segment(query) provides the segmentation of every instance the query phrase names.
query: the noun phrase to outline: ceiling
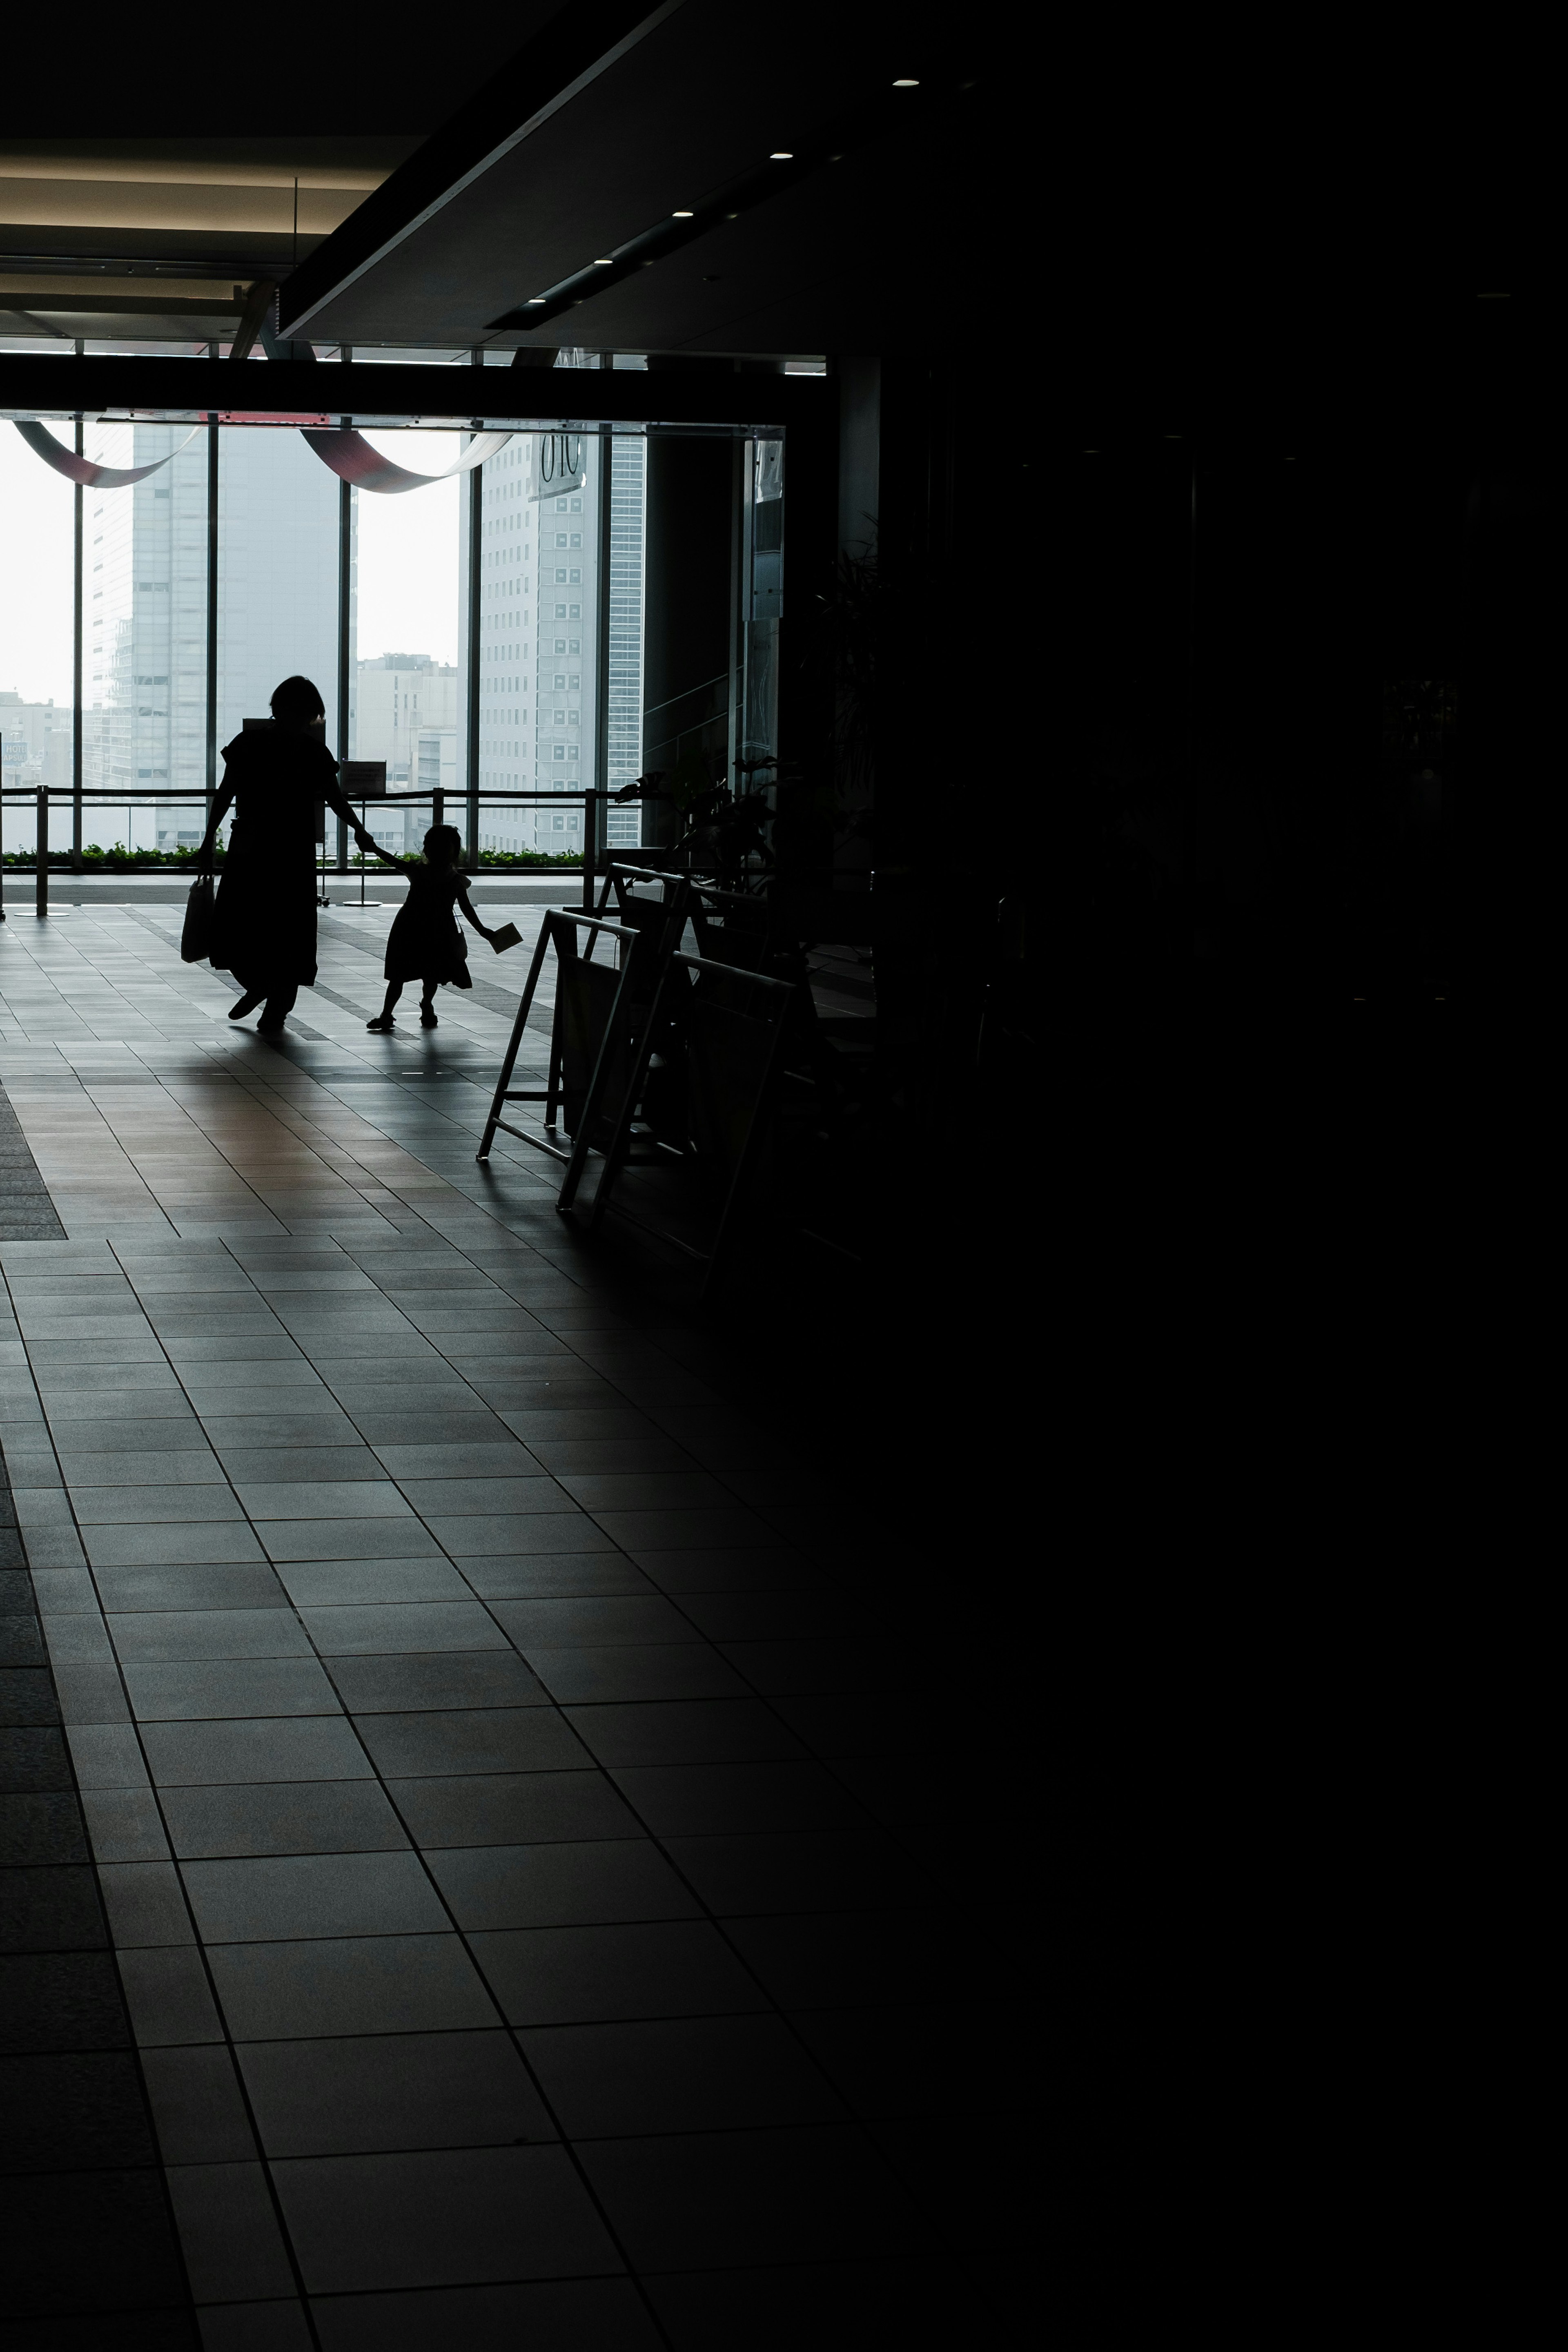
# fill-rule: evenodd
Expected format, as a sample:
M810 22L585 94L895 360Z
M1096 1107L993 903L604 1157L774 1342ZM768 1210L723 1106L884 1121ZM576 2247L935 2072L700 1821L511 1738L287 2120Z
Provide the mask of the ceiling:
M951 29L935 37L922 11L796 0L784 40L768 26L758 39L738 39L732 0L675 0L640 18L636 0L615 21L590 23L570 9L304 262L282 297L283 331L353 342L396 333L415 343L570 342L594 349L821 352L873 331L882 288L925 283L925 309L941 290L931 276L958 224L984 205L988 172L977 131L977 79Z
M1290 385L1348 401L1369 373L1427 385L1495 346L1497 314L1511 303L1521 348L1548 314L1549 154L1527 92L1548 82L1518 45L1457 70L1439 46L1380 58L1332 22L1140 26L872 1L796 0L785 17L737 13L729 0L523 0L497 51L464 36L443 50L314 23L297 65L258 66L253 24L202 26L197 40L72 89L69 121L0 140L0 340L227 341L248 285L279 283L282 336L298 344L459 351L528 347L766 359L967 348L990 361L1029 359L1093 400L1154 389L1177 404L1199 376L1241 401ZM25 30L8 51L11 88L47 90L58 62L52 36Z

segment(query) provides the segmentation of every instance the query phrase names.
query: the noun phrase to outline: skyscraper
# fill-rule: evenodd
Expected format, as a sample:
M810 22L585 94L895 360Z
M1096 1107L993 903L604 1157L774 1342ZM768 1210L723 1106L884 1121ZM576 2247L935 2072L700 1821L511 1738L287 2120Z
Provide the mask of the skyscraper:
M131 488L88 491L84 503L84 786L157 803L169 793L200 793L205 785L207 451L204 432L187 441L184 427L128 424L105 427L95 452L112 466L140 466L176 451L157 475ZM220 441L218 554L218 744L230 740L247 717L266 716L272 688L293 673L312 677L329 707L329 743L336 736L338 485L295 431L229 427ZM130 817L128 841L166 848L201 837L203 812L191 803ZM83 817L87 838L117 837L118 816L101 806Z
M549 478L561 460L558 436L520 436L486 466L480 609L480 782L482 790L554 792L632 781L640 767L643 614L643 452L641 438L582 440L582 465L570 486L555 492ZM575 807L486 803L481 809L480 845L502 850L575 851L582 847L582 812ZM611 465L610 657L608 681L598 678L599 501L606 457ZM594 772L600 691L608 691L608 773L603 779ZM635 807L611 814L611 839L623 844L638 842ZM464 510L464 578L469 525Z

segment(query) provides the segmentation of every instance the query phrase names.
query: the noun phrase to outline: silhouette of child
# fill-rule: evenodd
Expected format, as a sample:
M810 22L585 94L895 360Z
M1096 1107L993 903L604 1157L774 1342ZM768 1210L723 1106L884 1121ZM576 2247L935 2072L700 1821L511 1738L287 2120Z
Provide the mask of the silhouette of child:
M388 983L382 1013L366 1024L370 1031L389 1032L394 1027L393 1012L406 982L417 980L422 988L421 1023L425 1028L438 1025L433 1000L438 984L471 988L465 942L453 910L459 908L468 923L487 940L496 935L480 921L468 897L468 878L460 866L463 841L455 827L434 826L424 835L424 860L387 859L409 876L408 898L396 916L389 936L383 973Z

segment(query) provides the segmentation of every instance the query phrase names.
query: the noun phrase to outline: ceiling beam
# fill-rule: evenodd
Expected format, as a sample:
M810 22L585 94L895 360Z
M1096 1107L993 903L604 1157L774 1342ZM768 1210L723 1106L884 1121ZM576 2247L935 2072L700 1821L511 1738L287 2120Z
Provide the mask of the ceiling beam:
M297 362L248 363L242 379L229 360L108 354L57 358L52 354L0 355L0 417L118 419L132 413L141 421L193 422L243 406L246 416L323 421L386 427L415 425L464 429L592 429L601 419L625 425L690 426L765 435L826 415L837 402L831 379L706 369L661 372Z
M300 336L319 311L617 62L681 6L680 0L569 0L569 5L505 65L493 80L349 216L287 281L279 326L285 338Z

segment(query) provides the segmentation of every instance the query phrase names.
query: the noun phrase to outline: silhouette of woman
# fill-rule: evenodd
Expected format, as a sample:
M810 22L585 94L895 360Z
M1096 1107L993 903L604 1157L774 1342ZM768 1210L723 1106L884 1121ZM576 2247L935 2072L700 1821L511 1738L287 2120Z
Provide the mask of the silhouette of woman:
M317 971L317 807L322 803L349 825L363 853L382 854L339 790L336 764L324 743L325 708L316 686L301 676L283 680L271 696L272 727L244 731L224 748L225 775L206 835L197 853L198 870L211 871L217 827L232 805L236 813L215 898L212 967L232 971L245 992L228 1016L238 1021L264 1004L259 1032L280 1032L300 985L314 985Z

